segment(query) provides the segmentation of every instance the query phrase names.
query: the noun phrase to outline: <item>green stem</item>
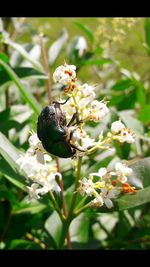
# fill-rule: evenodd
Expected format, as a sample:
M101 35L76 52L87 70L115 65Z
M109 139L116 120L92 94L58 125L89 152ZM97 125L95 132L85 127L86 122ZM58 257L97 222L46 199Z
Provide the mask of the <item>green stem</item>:
M78 159L77 169L77 173L75 183L74 193L73 194L70 208L67 219L65 220L63 225L62 232L59 244L59 247L61 250L64 244L65 240L70 224L75 217L74 210L74 208L76 200L77 195L76 193L76 189L77 189L80 178L82 162L82 157L79 156Z
M79 216L82 211L89 207L90 207L90 202L84 205L84 206L79 209L78 209L74 212L75 216Z
M52 202L55 209L58 213L62 222L64 222L66 218L61 212L61 211L54 196L52 192L50 190L49 194L50 192L50 197Z

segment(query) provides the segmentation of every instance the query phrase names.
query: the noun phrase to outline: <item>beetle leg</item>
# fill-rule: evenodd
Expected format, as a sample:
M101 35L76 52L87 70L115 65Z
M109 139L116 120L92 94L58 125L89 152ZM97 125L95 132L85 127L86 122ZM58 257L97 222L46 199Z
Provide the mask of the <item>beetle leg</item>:
M77 113L78 112L74 113L71 119L67 125L68 128L73 122L74 122L77 117Z
M70 133L70 135L68 140L69 144L71 140L74 132L77 130L75 129L73 129Z
M83 122L82 120L79 120L79 117L77 112L75 112L72 117L70 121L67 125L68 128L75 120L76 118L76 123L72 124L75 125L77 124L77 125Z
M70 146L75 149L81 152L86 152L88 150L83 150L70 143Z

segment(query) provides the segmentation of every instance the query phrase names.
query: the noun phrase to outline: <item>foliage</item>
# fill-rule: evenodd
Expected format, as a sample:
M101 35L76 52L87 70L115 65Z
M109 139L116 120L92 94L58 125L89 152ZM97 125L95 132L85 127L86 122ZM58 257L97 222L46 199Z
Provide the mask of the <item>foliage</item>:
M76 65L79 81L96 84L96 96L98 100L105 99L111 111L110 115L100 123L89 121L86 127L88 134L93 138L97 138L102 130L105 135L112 123L120 119L126 126L135 132L135 144L113 142L115 150L97 150L83 159L81 173L83 177L87 177L90 173L96 172L101 168L107 167L112 169L119 160L124 160L133 171L129 181L136 189L135 193L122 194L114 202L114 206L111 210L105 207L97 208L89 207L73 219L69 227L72 246L75 249L150 249L150 232L149 228L150 222L149 210L150 194L150 128L149 104L150 94L149 64L150 46L150 18L143 19L133 18L132 25L125 24L126 18L123 19L124 23L117 22L112 18L111 25L109 19L88 19L69 19L60 20L60 26L55 27L55 19L43 19L39 19L38 24L34 19L24 18L2 18L0 22L0 148L0 239L0 249L59 249L63 225L58 210L62 210L62 200L59 194L53 194L58 205L57 209L52 195L47 194L34 202L26 201L27 193L26 174L17 163L17 159L27 151L29 147L28 138L32 129L36 132L38 115L48 103L47 84L49 80L49 74L45 66L39 34L42 26L44 33L43 42L47 52L48 66L51 76L53 72L65 60L69 64ZM66 207L69 211L76 176L74 162L70 159L60 159L59 162L63 180ZM63 98L64 93L63 88L60 84L53 84L51 79L52 93L54 100ZM109 46L108 33L107 29L109 25L111 33L115 42L126 40L126 48L120 43L116 43ZM80 211L82 198L79 194L76 200L76 211ZM120 48L124 53L122 58L119 53ZM67 250L67 242L61 245ZM59 30L58 36L54 33ZM52 27L52 33L48 27ZM134 42L138 37L138 43ZM51 157L55 162L55 156ZM137 22L140 26L138 31ZM103 45L100 40L104 40Z

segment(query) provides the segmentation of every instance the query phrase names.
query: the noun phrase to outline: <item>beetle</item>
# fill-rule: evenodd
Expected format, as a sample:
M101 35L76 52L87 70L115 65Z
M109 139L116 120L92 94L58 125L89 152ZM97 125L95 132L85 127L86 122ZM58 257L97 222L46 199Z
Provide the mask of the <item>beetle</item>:
M58 102L54 102L50 105L45 107L41 112L38 118L37 129L37 133L38 137L42 143L43 146L46 151L54 155L59 157L64 158L74 157L77 149L78 150L84 152L86 150L82 150L70 143L74 130L70 132L70 136L68 137L67 131L68 129L76 119L76 124L82 123L79 121L77 112L73 114L73 115L69 123L67 125L66 117L64 113L62 111L60 106L64 104L68 101L69 97L65 102L62 103Z

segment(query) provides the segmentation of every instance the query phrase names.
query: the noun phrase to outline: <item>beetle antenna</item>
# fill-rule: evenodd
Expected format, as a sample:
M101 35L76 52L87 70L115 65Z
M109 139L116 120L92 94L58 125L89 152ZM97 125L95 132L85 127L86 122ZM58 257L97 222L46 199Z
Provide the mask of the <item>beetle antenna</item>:
M53 103L63 105L67 103L67 101L71 98L69 97L63 102L53 101Z

